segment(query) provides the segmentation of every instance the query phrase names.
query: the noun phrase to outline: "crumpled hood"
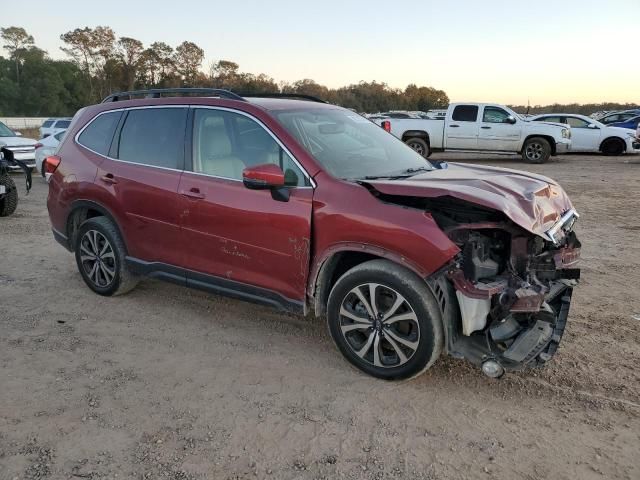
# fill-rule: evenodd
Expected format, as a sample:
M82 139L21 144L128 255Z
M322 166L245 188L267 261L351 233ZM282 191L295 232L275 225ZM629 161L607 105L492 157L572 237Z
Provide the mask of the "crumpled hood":
M542 235L557 222L564 213L573 207L564 190L554 181L544 176L516 170L485 166L450 163L448 169L431 171L405 179L366 181L383 194L431 198L445 196L450 196L502 212L515 223L534 234Z
M31 139L22 137L12 136L10 137L0 137L0 143L5 144L7 148L19 147L24 146L34 146L38 141Z

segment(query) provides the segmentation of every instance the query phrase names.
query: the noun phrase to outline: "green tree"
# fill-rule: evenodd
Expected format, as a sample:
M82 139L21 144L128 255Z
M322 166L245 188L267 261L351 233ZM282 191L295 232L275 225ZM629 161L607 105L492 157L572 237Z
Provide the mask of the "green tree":
M23 57L23 52L27 49L34 46L34 40L33 36L29 35L24 28L12 26L13 27L0 28L0 35L5 43L4 47L9 53L10 58L15 62L15 66L16 82L19 87L20 84L20 63Z
M174 59L177 72L185 85L194 85L200 67L204 58L204 50L199 47L193 42L183 41L176 49Z

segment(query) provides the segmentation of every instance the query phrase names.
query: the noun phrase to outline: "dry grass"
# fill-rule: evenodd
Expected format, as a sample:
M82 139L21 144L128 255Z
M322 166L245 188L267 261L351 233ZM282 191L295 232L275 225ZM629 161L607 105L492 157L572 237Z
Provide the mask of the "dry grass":
M39 128L22 128L17 130L21 133L24 138L39 139L40 139L40 137Z

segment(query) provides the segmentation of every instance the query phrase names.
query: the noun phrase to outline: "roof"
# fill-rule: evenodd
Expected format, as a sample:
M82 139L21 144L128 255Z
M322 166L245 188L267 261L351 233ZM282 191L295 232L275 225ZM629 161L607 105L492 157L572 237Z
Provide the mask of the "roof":
M282 110L301 109L342 108L338 106L330 104L304 100L281 98L279 98L246 97L246 100L250 103L257 105L267 110Z

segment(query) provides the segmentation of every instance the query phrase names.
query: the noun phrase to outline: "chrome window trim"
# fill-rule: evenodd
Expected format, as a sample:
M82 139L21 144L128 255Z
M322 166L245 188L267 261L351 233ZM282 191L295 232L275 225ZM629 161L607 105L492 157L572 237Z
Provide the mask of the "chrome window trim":
M158 105L126 107L108 110L101 112L96 115L80 129L74 137L74 142L79 146L101 157L114 161L126 164L130 164L172 171L181 172L197 175L239 182L243 180L228 177L224 177L197 172L190 170L169 168L135 162L121 160L99 153L80 143L79 138L86 128L94 122L99 116L110 113L144 109L174 108L209 109L226 111L246 116L262 127L290 157L303 174L309 181L312 186L296 186L290 188L298 188L302 189L311 188L316 188L317 184L291 152L270 130L262 121L250 114L237 110L225 107L202 105Z

